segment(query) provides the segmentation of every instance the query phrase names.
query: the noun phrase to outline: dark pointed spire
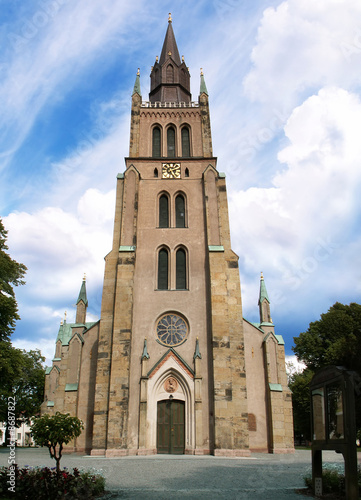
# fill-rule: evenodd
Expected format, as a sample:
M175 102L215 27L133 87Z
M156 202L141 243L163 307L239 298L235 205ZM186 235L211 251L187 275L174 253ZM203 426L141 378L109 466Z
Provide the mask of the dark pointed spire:
M138 67L138 69L134 86L132 96L136 93L141 97L140 79L140 70Z
M172 26L172 19L169 13L168 26L161 53L160 59L156 58L155 64L152 68L150 76L151 80L151 87L149 97L150 102L166 102L170 103L179 102L191 103L190 82L190 77L189 70L186 66L183 55L181 61Z
M172 26L172 22L171 13L169 13L168 26L163 46L159 62L160 66L165 62L167 58L171 57L176 64L179 65L181 64L179 53Z

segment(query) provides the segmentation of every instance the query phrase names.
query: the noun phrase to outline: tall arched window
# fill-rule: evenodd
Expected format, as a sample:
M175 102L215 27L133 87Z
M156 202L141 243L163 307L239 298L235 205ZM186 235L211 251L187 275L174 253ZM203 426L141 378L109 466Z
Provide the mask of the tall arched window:
M182 156L185 157L189 157L190 155L190 143L189 128L187 127L183 127L181 131L182 149Z
M168 257L169 259L168 251L164 248L163 248L159 251L158 256L158 279L157 288L160 290L167 290L168 288Z
M166 83L174 83L174 69L172 65L170 63L167 67L166 72Z
M181 248L177 250L176 255L176 289L186 289L187 287L187 282L186 275L187 277L186 266L186 254L185 249Z
M175 130L173 127L169 127L167 131L167 156L170 157L175 157Z
M155 157L160 157L161 155L161 132L159 127L155 127L153 128L152 147L152 156Z
M160 196L159 201L159 227L161 228L165 228L169 227L169 204L167 195L164 194Z
M185 200L183 194L178 194L175 200L176 224L177 229L178 228L184 228L185 226Z

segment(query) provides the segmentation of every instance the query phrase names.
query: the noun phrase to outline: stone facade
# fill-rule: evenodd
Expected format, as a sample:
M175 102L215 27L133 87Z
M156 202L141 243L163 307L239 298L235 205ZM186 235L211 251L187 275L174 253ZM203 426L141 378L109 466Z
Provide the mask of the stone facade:
M152 69L149 102L142 102L139 71L136 79L132 100L130 146L125 172L117 175L117 187L113 245L105 260L104 283L100 322L86 323L87 300L84 280L78 299L76 323L60 325L53 366L47 370L43 412L66 411L81 418L85 424L84 432L69 449L107 456L164 453L208 454L238 456L249 455L252 450L277 453L293 452L292 402L286 379L283 337L275 335L266 288L262 276L260 291L260 323L252 324L243 319L238 258L231 246L225 175L217 171L217 159L213 157L208 94L202 72L198 102L191 102L188 68L179 56L170 19L161 55Z

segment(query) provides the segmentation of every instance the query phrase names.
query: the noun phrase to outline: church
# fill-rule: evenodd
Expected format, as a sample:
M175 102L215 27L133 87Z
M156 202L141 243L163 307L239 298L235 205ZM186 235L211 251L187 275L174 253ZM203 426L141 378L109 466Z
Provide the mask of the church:
M243 318L238 258L231 247L225 173L217 171L217 158L213 155L208 90L201 70L198 101L192 101L189 70L179 53L170 17L161 53L151 69L149 99L142 101L139 69L131 99L131 118L129 156L125 160L125 171L118 174L112 250L106 255L100 321L87 323L86 313L88 304L85 277L77 299L75 323L62 322L58 332L54 359L46 371L45 398L41 413L67 412L83 421L85 429L67 450L107 457L156 454L185 454L227 456L248 456L251 452L290 453L294 451L291 391L287 386L284 341L275 331L270 312L270 303L264 279L261 274L259 300L259 323L252 323Z

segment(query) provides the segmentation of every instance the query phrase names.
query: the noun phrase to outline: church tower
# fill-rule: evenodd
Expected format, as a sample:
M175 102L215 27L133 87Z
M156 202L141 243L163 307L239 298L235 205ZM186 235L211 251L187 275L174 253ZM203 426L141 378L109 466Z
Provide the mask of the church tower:
M201 73L199 100L191 101L189 69L179 54L172 26L171 16L160 57L151 69L149 101L142 101L139 70L136 78L132 98L130 146L125 173L118 175L113 247L106 260L98 355L94 416L93 454L107 455L159 453L234 454L249 454L246 381L241 297L237 255L231 250L226 191L225 176L217 171L217 159L213 157L207 87Z
M100 321L85 322L88 303L84 278L77 302L75 323L61 323L56 342L55 357L46 372L45 400L42 406L42 413L68 412L83 419L85 430L67 449L109 457L125 455L168 454L208 454L246 457L251 451L281 453L294 452L291 394L287 386L283 337L275 333L270 311L270 301L262 274L260 285L259 301L260 323L252 323L243 318L238 258L231 247L225 175L217 170L217 158L213 156L208 93L202 70L198 98L193 102L190 90L190 74L184 59L180 57L170 17L160 57L156 59L150 75L150 93L147 101L142 100L139 69L136 76L132 97L129 155L125 160L125 172L117 175L116 205L112 248L106 257Z

